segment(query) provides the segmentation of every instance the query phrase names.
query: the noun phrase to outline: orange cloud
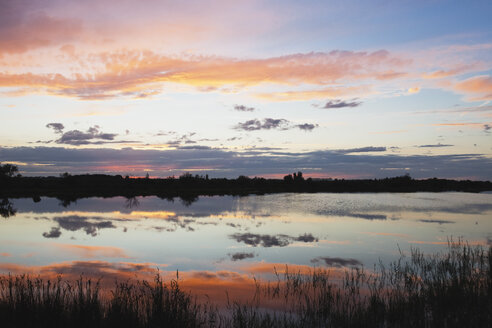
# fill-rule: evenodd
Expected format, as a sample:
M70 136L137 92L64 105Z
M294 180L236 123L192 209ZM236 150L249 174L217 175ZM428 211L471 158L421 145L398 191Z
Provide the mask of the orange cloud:
M484 69L481 64L477 63L474 63L476 64L460 66L452 69L442 70L438 70L428 73L424 73L421 78L428 79L440 79L458 75L463 74L470 71Z
M449 242L447 241L410 241L408 242L414 244L433 245L449 245ZM488 244L486 240L476 240L474 241L467 241L466 244L474 246L487 246Z
M163 270L166 265L151 263L116 262L96 261L73 261L57 263L41 266L30 266L11 263L0 263L0 271L5 273L38 275L45 279L53 279L60 275L65 279L74 281L82 276L85 278L100 279L101 288L114 288L114 281L153 280L158 272L166 283L176 278L176 271L169 271ZM197 296L209 296L215 303L225 304L228 296L233 300L243 301L251 300L255 292L254 278L232 271L221 270L216 272L208 271L199 271L179 272L179 283L181 289L192 293Z
M123 249L117 247L107 246L95 246L81 245L67 244L53 243L53 247L54 246L62 250L70 252L84 258L106 257L115 258L129 258L129 256L125 253Z
M158 85L164 83L178 83L200 88L219 88L231 86L242 88L266 83L282 85L323 85L380 79L396 78L401 75L388 74L388 67L403 67L407 61L392 56L385 50L369 53L365 52L335 51L328 53L314 53L298 54L262 59L241 60L230 58L195 56L180 58L161 56L151 52L138 52L104 53L90 58L92 64L103 64L104 70L95 72L77 73L70 78L60 74L44 74L22 73L18 74L4 73L0 74L0 87L17 88L17 92L45 92L55 95L75 97L82 99L102 99L118 96L135 96L148 93ZM259 97L282 100L324 98L364 92L367 93L368 87L364 86L336 87L312 91L295 91L269 95L265 93Z
M259 98L264 99L271 101L298 101L316 99L337 98L349 96L355 96L359 97L361 96L368 95L371 91L371 86L355 86L353 87L334 87L315 90L297 91L274 92L268 93L259 93L254 96Z
M163 219L174 218L177 216L175 212L163 211L132 211L130 215L135 216L149 218Z
M301 265L282 263L277 263L263 262L264 261L246 265L242 267L243 270L252 274L273 274L276 272L280 274L284 274L287 272L295 273L293 272L299 272L303 274L308 274L313 272L313 267L306 265Z
M492 100L492 77L484 75L482 76L476 76L459 82L454 85L454 89L459 92L467 94L470 101L487 101Z
M433 126L439 126L456 127L466 127L479 128L483 128L484 124L482 123L440 123L436 124L433 124Z

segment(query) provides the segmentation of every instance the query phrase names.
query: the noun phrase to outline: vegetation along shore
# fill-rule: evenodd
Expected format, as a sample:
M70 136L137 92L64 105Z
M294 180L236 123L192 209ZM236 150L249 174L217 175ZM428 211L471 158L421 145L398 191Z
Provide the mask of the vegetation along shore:
M4 327L351 327L487 327L492 319L492 247L471 246L464 242L450 242L446 251L434 254L426 255L417 249L386 266L381 263L370 270L359 267L346 269L343 280L331 278L329 269L314 268L309 272L288 272L277 274L277 281L263 282L259 281L252 287L255 291L254 296L250 301L240 302L231 298L225 306L217 306L212 298L201 302L191 292L182 290L178 277L165 283L157 273L154 281L132 281L116 282L109 292L102 289L99 280L93 280L89 277L82 277L76 281L65 281L61 276L54 280L24 275L4 275L0 277L0 319Z
M6 164L1 166L0 183L0 197L5 198L31 197L35 199L43 196L54 197L68 201L88 197L106 197L123 196L127 197L144 196L158 196L164 198L180 197L191 201L201 195L241 195L292 192L310 193L321 192L343 193L352 192L444 192L448 191L475 192L492 191L492 182L488 181L454 180L433 178L429 179L412 179L409 175L380 179L320 179L304 178L301 172L286 175L283 179L269 179L258 177L252 178L240 175L237 179L214 178L186 173L178 177L156 178L132 178L128 176L91 174L81 175L72 175L65 173L57 177L24 177L16 174L17 168L12 165Z

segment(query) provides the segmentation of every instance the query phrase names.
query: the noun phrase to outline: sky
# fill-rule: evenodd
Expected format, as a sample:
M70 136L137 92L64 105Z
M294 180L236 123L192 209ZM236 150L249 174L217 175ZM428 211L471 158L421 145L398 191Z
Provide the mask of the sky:
M0 162L17 164L22 175L58 175L62 173L96 173L159 177L178 176L186 172L214 177L260 176L280 177L298 170L313 178L376 178L408 174L416 178L492 179L492 1L260 1L72 0L0 0Z

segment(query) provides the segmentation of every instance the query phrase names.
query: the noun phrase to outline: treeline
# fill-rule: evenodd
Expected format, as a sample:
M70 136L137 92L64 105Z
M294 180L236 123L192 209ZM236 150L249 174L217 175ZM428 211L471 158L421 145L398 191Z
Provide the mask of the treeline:
M191 201L199 195L241 195L290 192L313 193L320 192L347 193L354 192L442 192L446 191L479 192L492 191L492 183L488 181L453 180L432 178L419 180L413 179L409 175L380 179L305 179L300 171L291 175L287 175L282 179L267 179L258 177L252 178L241 176L236 179L214 178L186 173L178 177L171 177L158 179L150 178L132 178L119 175L101 175L97 174L73 175L66 173L58 177L26 177L4 175L0 177L0 197L6 198L31 197L35 200L43 196L55 197L66 200L88 197L102 197L123 196L127 197L155 195L164 198L180 197Z

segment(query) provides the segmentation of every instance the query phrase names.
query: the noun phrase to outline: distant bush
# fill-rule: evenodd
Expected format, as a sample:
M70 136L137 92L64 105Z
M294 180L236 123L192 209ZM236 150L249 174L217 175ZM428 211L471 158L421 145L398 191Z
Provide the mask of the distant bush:
M2 164L4 165L0 165L0 177L12 177L18 172L18 168L16 165L10 164Z

